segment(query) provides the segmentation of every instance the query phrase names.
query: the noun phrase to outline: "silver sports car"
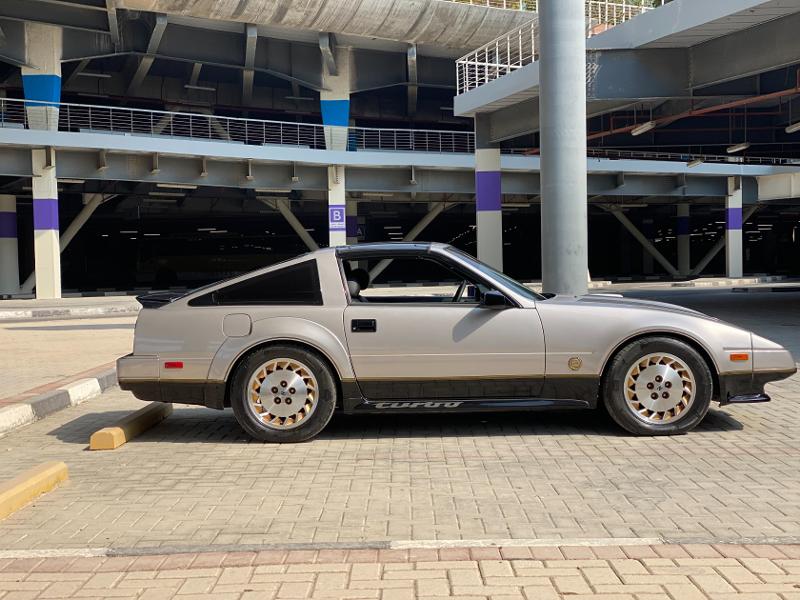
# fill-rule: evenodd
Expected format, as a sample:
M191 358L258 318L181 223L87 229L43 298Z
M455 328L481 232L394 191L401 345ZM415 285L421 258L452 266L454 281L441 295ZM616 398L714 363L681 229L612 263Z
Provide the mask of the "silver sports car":
M142 400L194 404L219 409L231 406L239 423L252 437L269 442L299 442L313 437L325 428L333 413L400 412L505 411L551 409L590 409L601 406L628 432L643 435L679 434L692 430L705 416L713 399L721 404L767 401L763 384L791 376L797 370L791 354L781 346L752 333L697 312L672 305L599 294L579 297L543 296L449 245L433 243L383 243L324 249L185 294L155 293L140 298L143 307L137 320L133 353L118 359L119 384ZM372 279L394 261L456 284L445 294L446 288L371 287Z

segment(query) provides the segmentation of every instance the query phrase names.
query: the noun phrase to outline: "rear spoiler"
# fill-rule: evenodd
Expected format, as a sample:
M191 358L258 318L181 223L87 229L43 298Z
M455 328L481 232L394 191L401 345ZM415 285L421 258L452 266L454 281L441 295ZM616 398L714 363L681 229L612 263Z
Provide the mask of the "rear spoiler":
M160 291L141 295L136 297L136 300L145 308L149 308L156 309L166 305L181 297L186 295L186 292L172 291Z

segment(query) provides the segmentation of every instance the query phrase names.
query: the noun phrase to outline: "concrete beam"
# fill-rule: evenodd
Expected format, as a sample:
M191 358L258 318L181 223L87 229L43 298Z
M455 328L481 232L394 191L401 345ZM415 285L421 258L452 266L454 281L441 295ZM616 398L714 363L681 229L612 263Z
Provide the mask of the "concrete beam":
M80 4L73 2L53 2L45 0L1 0L0 5L0 18L10 19L19 21L44 23L67 28L102 33L108 35L108 23L106 9L88 4Z
M268 3L260 2L175 2L171 0L118 0L118 7L131 10L156 11L189 17L219 20L226 22L246 22L285 28L300 28L310 31L321 31L366 38L374 38L409 43L430 44L443 49L450 49L450 58L455 58L470 48L476 48L528 21L533 17L531 11L503 10L457 2L442 2L438 0L421 0L413 2L399 2L395 0L371 0L363 2L298 2L294 0L272 0Z
M800 12L785 17L773 20L761 25L714 39L691 48L690 53L690 70L692 74L692 88L701 88L795 64L800 60L800 38L797 34L800 29Z

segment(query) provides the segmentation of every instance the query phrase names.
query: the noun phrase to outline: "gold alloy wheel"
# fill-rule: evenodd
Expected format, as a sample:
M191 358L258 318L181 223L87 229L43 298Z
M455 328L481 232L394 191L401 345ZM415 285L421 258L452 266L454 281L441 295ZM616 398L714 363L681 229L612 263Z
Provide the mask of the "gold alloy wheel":
M249 381L247 389L247 404L254 415L269 428L281 430L293 429L309 418L317 408L318 392L318 384L313 372L304 364L293 359L283 358L272 359L256 369Z
M695 379L691 369L675 356L663 353L655 353L644 356L635 362L626 374L624 390L627 408L639 419L649 424L663 424L677 421L685 416L694 400L696 388Z

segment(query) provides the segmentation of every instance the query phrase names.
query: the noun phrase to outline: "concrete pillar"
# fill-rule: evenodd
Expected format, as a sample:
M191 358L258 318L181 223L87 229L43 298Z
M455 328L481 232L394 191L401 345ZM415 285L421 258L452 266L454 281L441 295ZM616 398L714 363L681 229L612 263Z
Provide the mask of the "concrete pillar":
M346 243L349 245L358 244L358 231L359 227L358 218L358 204L354 199L348 198L346 200Z
M677 241L678 269L680 277L684 278L689 276L691 269L691 261L690 246L691 242L690 219L690 205L687 203L679 203L677 207L676 233Z
M742 202L743 194L741 178L731 176L728 180L728 194L726 200L726 276L730 278L739 278L743 276L743 253L742 230L743 221L742 214Z
M329 227L329 247L347 245L346 217L345 176L345 167L336 165L328 167L328 205Z
M475 120L475 136L476 140L475 161L476 220L477 246L477 258L501 272L503 268L503 236L500 149L491 146L489 140L488 121L478 114Z
M25 45L26 61L30 67L22 67L21 71L26 105L26 111L29 129L41 129L58 130L58 105L51 104L60 102L61 84L62 28L34 22L25 22Z
M37 299L52 299L61 297L61 283L58 198L54 151L51 147L42 149L32 149L32 168L33 174L32 185L34 235L34 248L36 295Z
M18 234L17 228L16 197L12 195L0 195L0 294L16 294L19 290Z
M348 144L348 128L350 124L351 53L349 48L338 48L335 53L336 57L336 75L331 74L325 60L323 62L323 89L320 93L321 114L324 127L326 148L332 150L347 150Z
M542 281L544 292L581 296L587 293L588 251L587 181L586 160L586 49L584 0L542 0L539 5L540 47L541 179Z

